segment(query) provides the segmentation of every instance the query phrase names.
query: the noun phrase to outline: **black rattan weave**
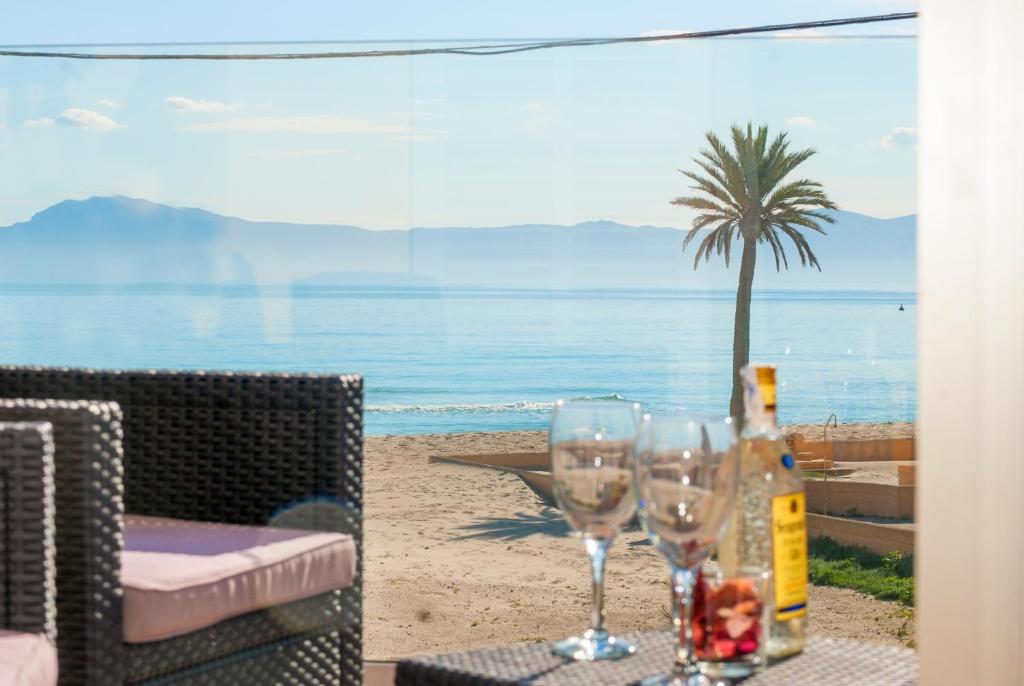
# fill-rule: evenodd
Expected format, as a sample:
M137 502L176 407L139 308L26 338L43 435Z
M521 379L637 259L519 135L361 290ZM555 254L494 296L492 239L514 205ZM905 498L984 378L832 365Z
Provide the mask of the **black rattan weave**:
M208 629L154 643L126 644L125 651L129 673L134 680L142 681L186 669L196 664L209 662L265 644L284 640L326 628L336 632L344 619L342 591L336 591L223 621ZM352 636L351 627L345 634Z
M227 659L180 672L172 676L148 682L147 686L259 686L266 684L296 686L339 686L350 682L351 675L338 673L337 665L342 657L338 649L340 638L332 629L325 629L237 654Z
M120 685L123 665L121 637L122 613L120 578L120 556L122 545L121 413L116 403L62 400L6 400L0 400L0 421L47 421L53 426L56 517L57 642L61 684Z
M200 521L279 526L349 533L355 538L359 563L354 587L296 604L231 619L186 637L126 647L129 683L145 683L160 677L190 684L188 674L212 674L246 655L259 655L265 670L248 679L248 684L289 683L290 672L279 672L286 660L266 656L306 650L331 657L328 672L336 675L337 683L357 684L361 681L362 477L362 381L356 376L213 372L135 371L0 367L0 396L40 398L98 398L118 402L124 413L125 499L127 512ZM255 669L251 666L233 668L232 673Z
M55 526L53 441L51 424L38 423L0 423L0 601L0 628L21 632L43 634L52 642L56 642L56 575L54 542Z
M590 663L570 661L553 656L547 642L410 659L397 664L396 686L500 686L504 685L619 686L637 683L646 677L667 672L674 658L674 635L670 632L649 632L624 636L638 645L636 655L619 661ZM770 667L765 672L742 682L746 686L909 686L916 682L916 656L912 650L840 640L812 637L801 655Z

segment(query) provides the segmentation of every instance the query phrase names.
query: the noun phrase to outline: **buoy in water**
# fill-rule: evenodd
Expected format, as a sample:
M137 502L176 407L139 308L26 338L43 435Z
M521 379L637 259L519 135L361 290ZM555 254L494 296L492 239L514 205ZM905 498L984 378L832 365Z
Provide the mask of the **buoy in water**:
M905 311L903 304L900 304L899 309L899 311Z

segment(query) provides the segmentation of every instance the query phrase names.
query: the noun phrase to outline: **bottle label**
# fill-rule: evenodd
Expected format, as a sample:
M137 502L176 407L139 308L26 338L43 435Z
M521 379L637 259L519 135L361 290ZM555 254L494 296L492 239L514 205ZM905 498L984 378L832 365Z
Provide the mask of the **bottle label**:
M771 510L775 621L784 621L805 615L807 603L807 542L805 518L805 495L801 492L772 497Z
M766 410L774 411L776 407L776 381L775 368L768 366L760 366L756 368L756 383L764 406Z

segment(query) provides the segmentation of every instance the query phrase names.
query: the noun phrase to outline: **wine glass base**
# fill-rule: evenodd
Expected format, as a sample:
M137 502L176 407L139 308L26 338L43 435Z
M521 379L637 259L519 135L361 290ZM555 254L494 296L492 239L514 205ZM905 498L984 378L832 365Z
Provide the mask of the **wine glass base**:
M615 660L634 654L637 650L634 645L610 635L606 632L596 632L589 630L580 637L572 637L556 643L552 646L552 653L559 656L580 661Z
M671 674L654 676L644 679L639 682L639 686L728 686L734 682L727 679L712 677L699 673L695 673L690 675L677 675Z

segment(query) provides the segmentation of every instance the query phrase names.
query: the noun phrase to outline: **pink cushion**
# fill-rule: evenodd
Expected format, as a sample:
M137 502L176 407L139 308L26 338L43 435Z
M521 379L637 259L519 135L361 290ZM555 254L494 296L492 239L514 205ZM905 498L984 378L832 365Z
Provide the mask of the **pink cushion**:
M54 646L42 635L15 632L0 630L0 684L7 686L53 686L57 685L58 667L57 651Z
M209 523L130 515L125 517L122 581L124 589L124 641L134 643L154 641L194 632L224 619L350 586L356 574L356 551L352 536L342 534Z

